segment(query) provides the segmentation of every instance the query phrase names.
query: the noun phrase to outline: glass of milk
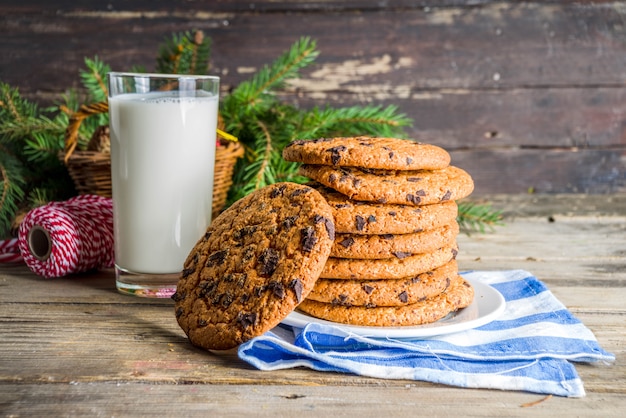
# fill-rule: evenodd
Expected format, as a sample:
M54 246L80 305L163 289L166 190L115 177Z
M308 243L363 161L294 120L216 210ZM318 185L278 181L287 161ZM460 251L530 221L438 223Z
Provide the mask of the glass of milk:
M186 257L200 237L205 233L211 219L219 90L219 78L214 76L172 75L112 72L108 74L112 182L114 225L116 287L122 293L151 297L168 297L173 294Z

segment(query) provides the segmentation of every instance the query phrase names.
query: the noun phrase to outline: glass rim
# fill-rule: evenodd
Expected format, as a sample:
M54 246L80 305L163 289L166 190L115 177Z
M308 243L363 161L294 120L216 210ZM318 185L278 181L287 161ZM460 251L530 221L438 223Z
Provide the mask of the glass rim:
M220 77L213 75L205 75L183 74L175 74L153 73L126 72L125 72L111 71L106 73L108 77L112 76L119 77L137 77L167 79L194 79L211 80L220 81Z

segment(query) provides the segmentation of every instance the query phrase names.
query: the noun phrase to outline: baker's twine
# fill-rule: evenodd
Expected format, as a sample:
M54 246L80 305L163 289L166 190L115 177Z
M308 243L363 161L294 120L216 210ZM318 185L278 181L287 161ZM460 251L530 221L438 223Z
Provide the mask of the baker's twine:
M19 226L18 238L0 242L0 254L7 256L0 258L1 262L19 262L20 257L34 273L46 278L61 277L69 274L83 272L95 269L112 267L114 262L113 214L112 199L95 195L81 195L62 202L52 202L29 211ZM19 255L15 250L16 245L19 250Z
M20 263L24 261L19 250L19 244L17 238L8 239L0 241L0 263Z

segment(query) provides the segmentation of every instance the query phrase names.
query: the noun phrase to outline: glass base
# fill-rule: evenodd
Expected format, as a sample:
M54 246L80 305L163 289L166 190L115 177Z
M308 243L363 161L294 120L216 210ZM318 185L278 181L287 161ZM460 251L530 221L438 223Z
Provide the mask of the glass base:
M121 293L140 297L153 298L169 298L175 293L177 284L179 277L179 273L165 273L161 274L155 273L138 273L129 271L121 268L115 265L116 285L117 290Z

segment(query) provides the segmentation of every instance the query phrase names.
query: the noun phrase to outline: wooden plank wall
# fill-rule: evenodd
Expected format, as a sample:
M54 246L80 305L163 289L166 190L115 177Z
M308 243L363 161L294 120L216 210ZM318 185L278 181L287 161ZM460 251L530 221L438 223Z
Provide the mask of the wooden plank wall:
M476 181L476 196L492 193L560 192L609 193L626 192L626 6L625 2L515 1L460 0L430 1L327 0L254 2L237 0L134 0L84 1L4 0L0 5L0 80L19 87L22 94L46 104L56 99L69 86L79 86L78 70L83 67L83 58L97 55L115 70L128 70L133 64L153 68L158 45L171 33L200 28L213 40L212 70L221 77L225 92L286 50L298 37L309 36L317 41L321 56L290 89L284 98L307 107L317 105L394 104L414 120L410 136L442 146L451 151L454 164L467 169Z

